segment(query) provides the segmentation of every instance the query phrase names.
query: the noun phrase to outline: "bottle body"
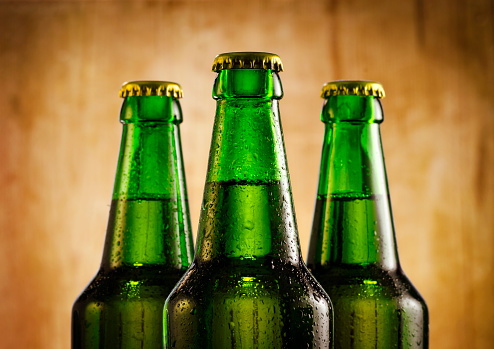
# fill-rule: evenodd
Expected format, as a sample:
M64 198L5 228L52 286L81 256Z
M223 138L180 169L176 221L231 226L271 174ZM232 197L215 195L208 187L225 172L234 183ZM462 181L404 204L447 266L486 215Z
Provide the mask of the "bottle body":
M336 95L328 96L323 107L322 118L326 128L322 154L319 184L307 263L313 274L329 295L333 303L335 320L335 348L343 349L392 348L428 348L428 311L424 300L403 272L399 263L379 128L383 119L381 104L375 95Z
M193 264L167 300L165 307L165 348L209 348L214 349L241 348L330 348L332 339L332 311L330 299L310 274L301 258L278 109L278 100L282 95L281 86L277 72L269 69L228 69L220 71L213 90L217 105L208 170L200 219L196 252Z
M258 230L247 243L244 239L204 239L204 249L217 243L234 251L231 257L196 260L167 301L166 312L166 326L167 348L284 348L329 348L332 339L331 304L325 293L315 281L301 261L294 263L270 254L261 254L283 245L285 239L263 239L262 229L277 229L280 236L289 233L294 238L294 225L283 221L286 211L284 204L279 198L280 184L242 184L231 182L206 184L204 205L203 214L219 217L213 222L215 231L207 231L208 227L201 227L204 233L227 236L235 234L231 229L242 225L244 229ZM238 217L241 222L233 222L230 218L215 210L214 204L223 199L242 205L249 204L249 197L261 198L266 204L250 211L249 220L242 216ZM247 253L237 253L235 244L243 244Z
M161 348L163 344L162 314L164 301L192 261L191 231L178 124L182 121L180 107L175 97L154 95L146 96L126 96L122 109L123 134L102 262L99 272L74 303L72 315L72 348L147 348Z

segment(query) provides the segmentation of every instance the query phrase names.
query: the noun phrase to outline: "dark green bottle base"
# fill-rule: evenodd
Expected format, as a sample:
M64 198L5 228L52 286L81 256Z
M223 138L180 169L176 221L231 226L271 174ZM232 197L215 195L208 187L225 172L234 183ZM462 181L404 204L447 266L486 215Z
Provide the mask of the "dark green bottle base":
M163 344L162 318L165 300L184 272L179 270L173 272L160 270L159 268L146 268L146 270L120 270L105 274L99 273L74 303L72 315L72 349L153 349L162 348Z
M257 260L250 266L246 263L234 266L227 263L208 263L194 264L168 301L166 315L168 337L173 339L167 343L166 348L237 349L243 348L274 349L330 348L332 335L331 310L330 301L317 283L308 281L313 280L305 266L279 265L267 260L261 261Z
M320 269L312 272L330 296L334 309L335 333L335 344L334 349L373 349L378 348L395 349L428 349L428 313L424 300L402 272L386 272L374 267L367 267Z

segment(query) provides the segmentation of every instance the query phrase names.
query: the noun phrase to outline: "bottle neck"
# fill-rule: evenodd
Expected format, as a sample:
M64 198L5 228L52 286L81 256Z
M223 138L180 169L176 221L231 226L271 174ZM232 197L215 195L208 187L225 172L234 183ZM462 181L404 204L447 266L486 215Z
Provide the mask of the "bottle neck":
M312 268L325 267L336 267L340 265L350 265L361 266L374 265L387 270L395 270L399 265L392 215L383 154L379 126L383 119L382 107L379 100L371 96L339 95L328 98L323 106L322 119L326 125L322 154L319 184L308 259L308 263Z
M298 264L300 260L300 251L279 114L278 101L282 96L281 84L277 73L261 69L233 69L221 71L218 75L212 93L217 102L215 121L213 131L208 170L199 226L196 261L201 262L218 261L236 263L250 263L257 264L273 260L284 259L287 263Z
M171 269L184 269L190 264L192 255L190 221L181 148L179 125L181 121L181 112L179 102L171 97L153 96L145 97L126 97L121 112L121 120L123 124L123 134L118 162L102 264L103 269L114 269L122 267L140 268L146 266L165 266Z

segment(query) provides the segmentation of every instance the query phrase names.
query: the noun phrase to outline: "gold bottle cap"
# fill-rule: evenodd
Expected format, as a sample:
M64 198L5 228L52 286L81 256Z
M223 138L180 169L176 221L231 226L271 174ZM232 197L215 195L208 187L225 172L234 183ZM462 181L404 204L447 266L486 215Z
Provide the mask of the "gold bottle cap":
M232 52L230 53L224 53L216 56L212 67L212 71L217 72L226 69L270 69L277 72L283 71L282 61L278 55L272 53L258 52Z
M118 95L123 98L133 96L164 96L176 98L183 98L183 91L180 85L176 83L172 82L160 81L131 81L123 84L121 89Z
M352 95L369 96L373 96L379 98L384 98L385 94L384 90L381 84L377 82L371 81L345 80L339 80L326 83L322 88L321 97L326 98L336 95Z

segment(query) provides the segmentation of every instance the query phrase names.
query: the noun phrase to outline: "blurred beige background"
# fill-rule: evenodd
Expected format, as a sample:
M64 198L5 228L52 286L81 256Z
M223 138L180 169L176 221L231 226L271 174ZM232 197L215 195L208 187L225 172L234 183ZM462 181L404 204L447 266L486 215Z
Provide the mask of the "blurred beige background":
M281 76L286 94L280 106L303 254L306 255L318 174L323 130L319 117L322 100L318 97L323 82L336 79L368 79L382 82L388 95L383 101L386 116L382 131L402 267L428 302L431 318L431 348L492 348L494 337L494 175L494 4L493 0L383 1L356 0L300 1L125 1L0 1L0 256L0 348L69 348L71 304L99 267L121 133L118 117L121 101L117 93L123 81L139 79L161 79L179 82L184 87L182 136L193 228L197 227L215 106L210 94L214 76L210 69L214 56L221 52L251 50L275 52L281 56L285 69Z

